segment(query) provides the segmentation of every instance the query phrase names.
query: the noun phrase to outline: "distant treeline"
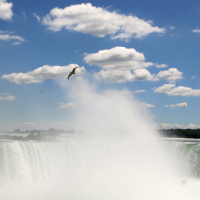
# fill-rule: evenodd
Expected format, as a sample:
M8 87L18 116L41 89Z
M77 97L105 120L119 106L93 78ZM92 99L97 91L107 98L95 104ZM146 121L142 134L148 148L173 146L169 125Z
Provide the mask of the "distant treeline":
M26 133L35 134L39 134L43 133L41 134L46 134L50 136L57 136L61 133L73 133L74 131L73 129L69 131L63 130L59 130L61 129L57 130L53 128L51 128L47 130L36 130L38 129L32 130L20 131L20 129L18 129L14 130L14 133Z
M15 140L26 141L30 140L43 141L54 141L57 139L50 137L48 136L50 135L45 134L35 133L37 134L31 133L30 134L26 136L12 135L0 135L0 139Z
M163 129L158 131L162 134L160 135L163 135L165 137L170 137L185 138L193 138L200 139L200 129Z
M0 139L15 140L26 141L30 140L45 141L54 141L58 140L56 138L60 136L60 134L67 133L65 134L69 134L74 133L74 130L67 131L63 130L58 130L51 128L47 130L32 130L20 131L20 129L13 130L15 131L13 132L3 132L7 134L0 134ZM25 133L27 134L24 134Z
M4 139L25 140L51 140L53 136L54 137L59 137L61 133L62 135L63 133L70 134L75 134L75 131L73 130L65 131L67 130L58 130L51 128L47 130L32 130L20 131L20 129L16 129L13 133L27 133L29 134L25 136L19 135L12 135L12 132L11 135L0 135L0 139ZM160 129L159 131L162 136L165 137L188 138L193 138L200 139L200 129Z

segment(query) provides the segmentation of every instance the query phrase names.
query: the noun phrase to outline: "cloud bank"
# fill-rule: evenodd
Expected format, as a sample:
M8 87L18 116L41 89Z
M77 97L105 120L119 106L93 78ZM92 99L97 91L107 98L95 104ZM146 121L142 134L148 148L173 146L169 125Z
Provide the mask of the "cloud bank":
M0 0L0 19L7 20L11 20L13 15L12 9L11 9L13 5L12 3L7 3L6 0Z
M7 34L6 32L6 35L4 31L0 31L0 40L7 41L14 40L18 40L12 44L15 44L13 45L19 44L26 41L25 40L25 39L19 36L15 35Z
M188 126L183 125L179 124L170 124L163 123L159 124L159 128L160 127L163 129L173 129L171 128L176 129L174 128L183 129L199 129L200 127L200 125L189 124Z
M181 103L177 103L175 106L175 104L169 105L165 105L165 107L172 107L170 108L174 107L178 107L179 106L180 107L187 108L187 103L185 102Z
M85 62L92 66L94 65L98 65L100 67L104 69L121 70L133 70L141 68L146 68L155 65L151 62L145 62L145 58L143 53L138 52L133 48L127 48L118 46L113 48L104 50L100 50L99 52L91 54L87 54L84 58Z
M160 65L156 63L155 66L155 67L160 68L164 68L169 66L165 64L160 64Z
M184 96L188 97L193 96L200 96L200 89L193 89L189 87L179 86L180 87L175 87L175 84L164 84L164 85L159 87L154 90L154 92L163 93L164 93L170 96Z
M58 79L67 78L68 75L71 70L75 67L80 67L76 64L71 64L67 66L53 66L45 65L34 70L26 73L18 73L6 74L2 76L1 75L1 79L5 79L17 84L23 84L40 83L47 79ZM77 74L82 74L85 72L85 68L83 67L81 67L76 70Z
M144 54L136 51L134 48L127 48L118 46L110 49L102 50L96 53L90 54L85 54L84 61L91 66L96 65L105 70L98 72L93 75L98 80L105 80L111 82L118 83L122 83L128 81L158 81L164 79L170 82L176 82L177 79L182 79L182 73L175 68L171 68L165 71L161 71L156 75L150 73L146 68L155 65L151 62L146 62ZM162 67L166 67L168 65L161 64ZM159 67L156 63L155 66Z
M94 77L98 80L104 79L104 80L115 83L122 83L128 81L140 81L153 80L154 76L150 74L150 72L148 70L144 69L136 69L138 70L134 70L133 74L132 72L127 70L128 71L111 70L102 70L99 72L94 74Z
M175 68L171 68L169 69L164 71L160 71L157 75L155 80L159 80L163 79L167 80L171 83L173 83L177 81L175 80L182 79L183 79L182 74L184 73L179 71Z
M118 38L122 40L126 40L132 37L137 38L141 38L146 36L151 33L155 32L160 33L165 33L165 28L160 28L156 26L152 26L152 21L147 21L137 18L139 17L128 15L130 16L118 14L116 11L110 12L103 8L94 6L90 3L84 3L68 6L63 9L57 7L51 10L49 14L42 19L42 23L48 26L49 29L53 31L59 31L64 28L68 30L72 30L83 33L87 34L91 34L98 37L104 37L109 34L113 40Z

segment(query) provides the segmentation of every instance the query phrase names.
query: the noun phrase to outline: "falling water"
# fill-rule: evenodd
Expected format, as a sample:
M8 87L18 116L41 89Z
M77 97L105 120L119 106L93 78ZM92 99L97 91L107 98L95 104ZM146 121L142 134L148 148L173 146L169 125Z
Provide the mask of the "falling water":
M139 103L126 91L115 91L97 92L82 80L69 89L65 82L60 83L79 105L72 118L72 122L78 131L82 130L81 134L69 137L60 137L58 141L53 142L37 141L0 141L0 199L7 200L15 199L20 200L67 200L125 200L195 200L200 198L200 182L197 177L198 173L185 173L191 170L193 165L186 166L189 161L189 157L188 150L184 150L183 146L178 145L173 145L174 149L160 141L148 114L139 107ZM199 157L195 157L197 162Z

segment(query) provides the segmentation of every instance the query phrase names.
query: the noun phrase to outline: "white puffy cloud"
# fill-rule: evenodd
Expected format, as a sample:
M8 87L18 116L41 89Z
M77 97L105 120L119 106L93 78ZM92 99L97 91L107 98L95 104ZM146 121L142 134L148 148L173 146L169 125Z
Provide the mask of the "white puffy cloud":
M11 7L12 9L13 4L11 2L9 3L5 1L7 0L0 0L0 19L7 20L13 19L12 18L13 13Z
M74 67L80 67L76 64L71 64L67 66L53 66L45 65L34 70L26 73L18 73L6 74L2 76L1 75L1 79L5 79L8 80L17 84L22 84L41 83L43 80L48 79L58 79L67 78L67 77L70 71L71 72ZM83 67L81 67L76 70L77 74L82 74L85 72L85 68Z
M135 90L137 91L133 91L130 93L136 93L134 94L138 93L142 93L146 91L147 90Z
M116 83L120 83L128 81L133 81L134 78L134 74L129 71L125 71L113 70L102 70L99 72L94 74L94 77L98 80L99 80L103 79L107 81Z
M192 79L193 80L197 77L195 76L193 76Z
M169 92L173 86L174 88L175 86L175 84L164 84L164 85L157 88L154 88L154 92L163 93Z
M11 101L16 100L16 97L9 94L7 95L3 95L3 93L1 97L0 95L0 100L7 101Z
M182 76L183 73L179 71L175 68L171 68L165 71L161 71L156 75L151 75L149 71L143 68L155 65L155 67L160 68L167 67L166 63L158 65L151 62L145 62L145 57L143 53L138 52L133 48L127 48L118 46L110 49L102 50L96 53L90 54L85 54L84 61L90 65L96 65L106 70L107 71L102 70L95 74L95 78L99 80L101 79L105 79L111 82L121 83L122 82L140 80L145 80L158 81L162 79L168 80L171 83L176 82L176 80L184 78ZM134 73L131 72L133 69Z
M189 87L179 86L180 87L175 87L175 84L164 84L164 85L154 89L154 92L163 93L164 93L170 96L188 96L186 97L193 96L200 96L200 89L193 89Z
M110 34L112 39L116 39L118 38L127 40L132 37L139 38L144 37L153 32L164 33L166 29L155 26L152 26L152 21L145 21L135 16L131 16L121 15L116 12L110 12L103 8L94 6L90 3L83 3L81 4L73 5L66 7L63 9L57 7L51 10L49 14L45 16L42 20L43 24L47 25L50 30L55 31L59 31L63 28L76 31L83 33L90 34L100 37L103 37Z
M157 75L155 79L156 80L164 79L167 80L171 83L173 83L177 81L175 80L182 79L183 79L182 74L184 73L179 71L175 68L171 68L169 69L164 71L160 71Z
M165 105L165 107L172 107L170 108L175 107L179 107L177 106L187 108L187 103L185 102L181 103L180 103L169 105Z
M154 79L154 75L151 75L151 74L148 70L144 69L136 69L138 70L134 70L134 81L142 81L149 80L150 81Z
M144 69L136 69L138 70L134 70L133 74L132 72L128 70L124 71L116 70L102 70L99 72L94 74L94 77L98 80L99 80L103 79L107 81L116 83L120 83L128 81L141 81L152 80L154 79L154 75L151 75L151 74L148 70Z
M169 66L165 64L160 64L160 65L156 63L155 66L155 67L160 68L164 68Z
M97 80L104 79L110 82L120 83L128 81L158 81L162 79L168 80L171 84L171 82L175 82L178 79L182 79L182 72L179 72L176 68L172 68L168 70L164 71L160 71L155 77L154 73L153 75L146 69L139 69L133 70L133 72L130 71L132 70L120 70L122 69L116 70L111 68L111 71L110 69L106 70L102 70L99 72L94 74L94 76ZM168 86L169 88L169 83Z
M7 41L14 40L18 40L12 44L16 45L19 44L25 41L25 39L21 37L16 35L7 34L6 35L4 31L1 31L0 34L0 40Z
M90 65L97 65L102 68L104 69L108 69L127 70L133 70L141 68L145 68L155 65L151 62L145 62L145 58L143 53L138 52L133 48L118 47L114 47L114 48L104 50L100 50L99 52L91 54L87 54L84 58L84 61Z
M146 108L150 108L155 107L155 105L149 104L145 104L147 103L144 102L140 103L140 106Z
M60 103L60 106L58 106L58 109L74 109L79 105L76 103L71 103L63 104L65 103Z
M42 81L41 79L37 79L37 78L31 75L30 75L27 73L23 74L25 73L13 73L11 74L6 74L2 76L1 75L1 79L5 79L10 81L11 82L18 84L24 84L37 83L41 83Z
M8 41L14 39L15 39L22 42L26 40L22 38L22 37L14 35L6 34L1 34L0 36L0 40Z
M198 29L194 29L191 31L198 33L200 33L200 30Z

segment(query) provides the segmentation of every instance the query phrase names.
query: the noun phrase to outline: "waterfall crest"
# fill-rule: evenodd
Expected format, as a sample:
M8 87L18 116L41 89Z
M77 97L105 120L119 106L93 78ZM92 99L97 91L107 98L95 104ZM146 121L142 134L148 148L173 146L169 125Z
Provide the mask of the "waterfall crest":
M189 185L181 185L179 176L175 176L175 171L169 166L174 163L169 163L167 158L159 157L164 154L159 152L157 146L153 151L152 143L144 143L139 146L132 140L116 138L109 139L85 138L69 138L59 142L39 142L29 141L24 142L20 141L4 142L0 142L0 184L1 182L0 195L1 199L9 200L14 198L22 200L27 199L35 200L58 199L60 200L69 199L73 200L78 199L89 199L93 200L112 199L136 199L140 200L159 199L192 199L191 194L184 191ZM196 189L199 182L193 182L192 194L196 199Z

